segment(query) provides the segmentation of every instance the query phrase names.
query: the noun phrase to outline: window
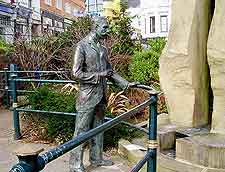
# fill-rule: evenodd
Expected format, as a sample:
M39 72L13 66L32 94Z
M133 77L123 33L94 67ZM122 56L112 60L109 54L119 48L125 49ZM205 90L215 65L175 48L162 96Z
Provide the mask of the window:
M62 0L56 0L56 8L61 9L62 9Z
M168 16L167 15L163 15L161 16L160 17L160 22L161 32L168 32Z
M11 24L11 22L9 17L0 17L0 25L5 26L10 26Z
M71 14L72 10L70 3L65 3L65 7L63 8L65 8L65 12Z
M155 33L155 16L151 16L150 19L150 33Z
M51 0L45 0L45 2L46 4L51 6L52 3Z
M144 27L145 33L146 35L147 33L147 28L146 21L147 23L146 19L146 17L144 22L145 24L145 29Z
M103 11L103 4L97 4L97 11Z
M96 8L95 7L97 6L93 5L89 5L89 7L88 11L91 12L96 11Z
M28 7L31 8L32 6L32 0L28 0Z
M95 0L89 0L88 3L91 4L95 4Z

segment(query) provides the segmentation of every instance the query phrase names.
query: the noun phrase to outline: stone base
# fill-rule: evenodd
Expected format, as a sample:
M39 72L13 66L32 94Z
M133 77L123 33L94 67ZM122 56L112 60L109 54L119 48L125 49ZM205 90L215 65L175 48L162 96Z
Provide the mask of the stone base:
M157 172L225 172L225 169L223 169L211 168L198 165L184 161L177 159L172 158L161 153L158 153L157 164Z
M199 165L175 158L173 155L171 157L171 152L164 151L164 153L162 153L158 152L157 161L157 172L225 172L225 169L211 168ZM119 153L130 161L133 166L137 164L137 162L141 160L144 156L146 153L147 152L139 149L142 148L138 145L132 144L128 141L122 140L119 143ZM147 171L146 167L146 163L145 166L139 171L141 172L145 172Z
M201 165L207 167L214 168L225 169L225 135L216 134L212 133L208 133L210 134L206 134L189 137L178 139L177 138L176 145L176 158L179 159L187 161L194 164Z
M174 149L175 148L176 136L176 126L172 125L163 125L158 127L158 132L157 130L158 137L159 147L160 151L171 149Z

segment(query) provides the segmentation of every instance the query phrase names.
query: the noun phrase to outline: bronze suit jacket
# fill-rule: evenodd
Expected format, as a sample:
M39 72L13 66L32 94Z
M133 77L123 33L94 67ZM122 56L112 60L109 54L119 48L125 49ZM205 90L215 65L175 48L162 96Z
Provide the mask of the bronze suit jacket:
M73 71L73 75L78 79L80 84L80 88L77 97L76 103L76 107L77 111L87 111L95 107L100 101L105 100L106 89L107 85L107 77L99 77L99 73L112 68L111 64L109 62L107 50L106 48L100 45L98 46L94 46L96 45L93 41L89 35L77 44L76 50L74 58ZM120 76L114 71L112 77L108 78L113 82L120 86L121 88L126 89L128 86L128 82ZM106 101L103 102L106 103Z

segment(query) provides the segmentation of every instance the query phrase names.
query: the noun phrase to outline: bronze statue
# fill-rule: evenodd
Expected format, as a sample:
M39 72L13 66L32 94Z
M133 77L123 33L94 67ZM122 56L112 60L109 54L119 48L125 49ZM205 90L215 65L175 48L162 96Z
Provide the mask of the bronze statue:
M99 40L104 38L107 34L108 30L108 26L107 19L103 17L97 17L95 21L93 28L90 34L78 43L77 46L74 58L73 71L74 76L79 79L80 87L77 98L76 104L76 108L78 112L78 116L76 117L76 121L74 137L85 132L102 124L104 120L104 110L106 103L106 99L107 79L111 80L112 82L117 84L124 89L135 85L135 83L130 83L117 74L113 69L109 61L106 47L102 46L99 41ZM93 166L108 166L113 165L113 161L105 160L103 158L103 134L99 134L90 141L90 161ZM71 153L70 162L70 172L84 172L85 170L83 163L83 144L73 150Z

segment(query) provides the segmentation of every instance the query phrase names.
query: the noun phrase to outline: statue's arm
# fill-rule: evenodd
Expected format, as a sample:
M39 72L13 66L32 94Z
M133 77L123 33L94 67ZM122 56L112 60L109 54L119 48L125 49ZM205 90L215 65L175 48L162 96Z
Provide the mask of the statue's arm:
M113 70L112 66L109 62L109 58L107 61L107 70L111 70L112 71L112 75L109 77L108 78L111 82L117 85L121 88L125 90L126 89L129 87L129 82L118 74L118 73Z
M111 77L108 79L117 85L121 88L125 90L126 89L129 87L129 82L125 79L119 75L119 74L114 71L113 72L113 73Z
M84 72L84 67L85 53L83 48L81 44L78 44L78 47L77 45L74 57L73 71L73 75L83 83L97 84L99 80L99 78L98 74L94 73L86 72Z

